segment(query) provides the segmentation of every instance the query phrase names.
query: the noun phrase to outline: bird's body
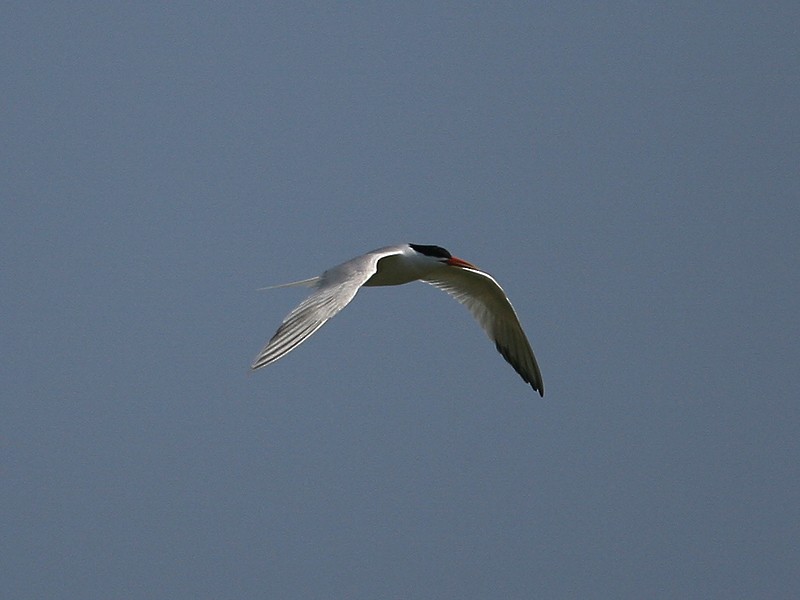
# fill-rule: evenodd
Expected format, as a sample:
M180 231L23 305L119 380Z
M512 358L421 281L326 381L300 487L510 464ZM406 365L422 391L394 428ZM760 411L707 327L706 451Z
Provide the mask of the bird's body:
M543 397L544 391L542 377L529 343L510 302L502 289L490 275L467 262L452 256L448 251L438 246L403 244L372 251L329 269L317 277L276 287L299 286L311 286L316 290L286 317L274 335L252 364L254 370L272 363L294 349L349 303L362 286L385 286L398 285L420 280L442 289L466 306L487 334L495 343L498 350L528 384Z

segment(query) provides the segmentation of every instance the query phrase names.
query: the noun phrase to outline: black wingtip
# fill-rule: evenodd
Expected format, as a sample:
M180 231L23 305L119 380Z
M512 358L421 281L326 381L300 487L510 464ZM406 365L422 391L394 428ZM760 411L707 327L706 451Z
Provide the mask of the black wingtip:
M544 389L543 382L535 380L540 378L534 377L532 381L515 363L507 348L503 347L499 342L495 342L495 346L498 352L501 354L508 364L510 364L522 379L531 386L533 390L539 393L540 397L544 398Z

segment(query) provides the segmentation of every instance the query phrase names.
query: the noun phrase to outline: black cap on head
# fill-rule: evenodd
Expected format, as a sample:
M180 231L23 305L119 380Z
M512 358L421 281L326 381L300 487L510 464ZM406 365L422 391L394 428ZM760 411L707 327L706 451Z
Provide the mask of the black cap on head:
M436 258L443 258L447 259L452 258L451 253L442 247L433 245L408 244L412 249L424 255Z

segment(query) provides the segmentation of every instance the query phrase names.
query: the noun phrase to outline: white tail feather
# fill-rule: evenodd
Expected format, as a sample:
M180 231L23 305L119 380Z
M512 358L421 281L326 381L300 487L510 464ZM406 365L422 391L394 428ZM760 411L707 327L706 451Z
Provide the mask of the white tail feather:
M299 281L282 284L256 288L260 291L280 288L295 287L313 287L320 278L321 277L318 276Z

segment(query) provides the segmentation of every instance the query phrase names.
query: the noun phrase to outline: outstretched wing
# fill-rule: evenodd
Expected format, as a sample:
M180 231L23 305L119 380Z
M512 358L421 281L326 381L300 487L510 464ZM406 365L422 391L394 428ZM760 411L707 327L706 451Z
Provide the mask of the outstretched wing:
M541 373L530 345L516 314L507 296L496 280L487 273L476 269L455 267L436 271L422 280L446 292L466 307L495 344L497 349L504 358L533 389L543 396L544 388Z
M387 248L360 256L328 270L318 277L286 285L312 285L316 290L287 315L276 332L255 359L251 366L253 370L269 365L289 353L308 338L347 305L353 299L360 288L376 272L378 262L382 258L399 252L393 248Z

